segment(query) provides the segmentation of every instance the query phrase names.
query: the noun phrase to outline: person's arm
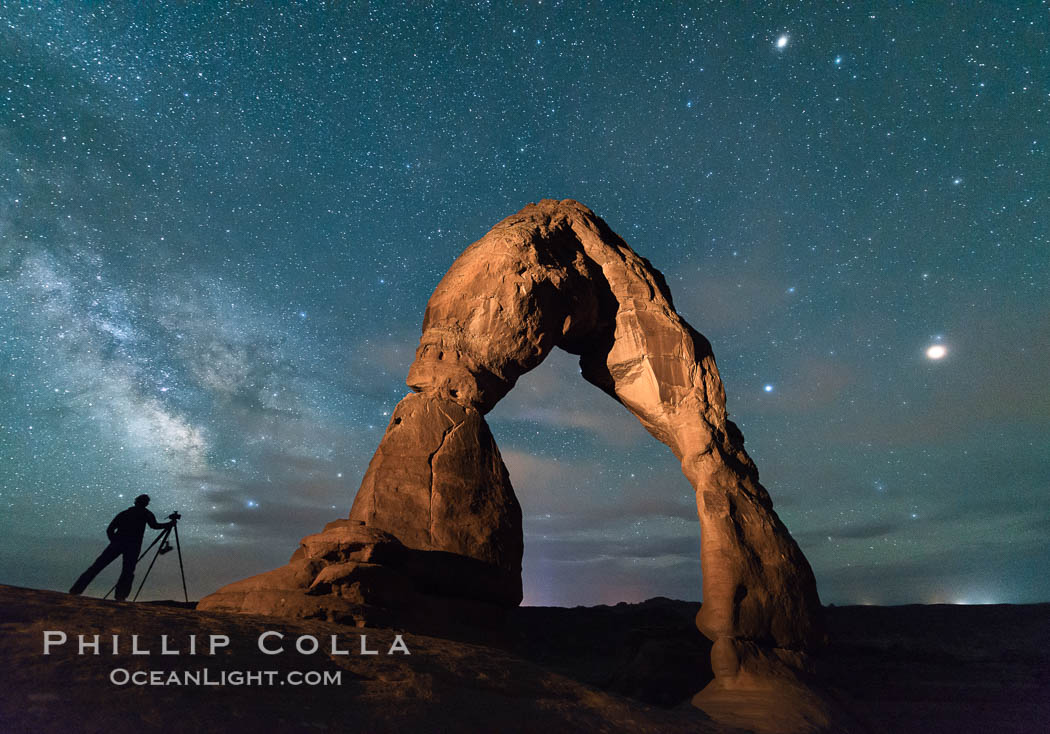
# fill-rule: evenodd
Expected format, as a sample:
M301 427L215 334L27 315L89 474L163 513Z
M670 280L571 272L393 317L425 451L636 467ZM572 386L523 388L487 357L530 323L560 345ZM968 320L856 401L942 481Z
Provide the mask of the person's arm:
M164 529L169 527L174 524L174 521L170 521L166 523L158 523L153 513L147 510L147 522L150 527L154 529Z
M116 531L118 526L118 522L120 518L123 513L119 513L113 519L107 528L106 531L107 536L111 542L115 540L117 536Z

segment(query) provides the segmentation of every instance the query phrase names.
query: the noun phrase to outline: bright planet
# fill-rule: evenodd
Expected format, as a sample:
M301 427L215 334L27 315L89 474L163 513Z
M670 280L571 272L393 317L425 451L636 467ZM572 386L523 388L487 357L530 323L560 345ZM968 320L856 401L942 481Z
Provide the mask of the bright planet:
M926 356L932 360L939 360L945 357L947 353L947 349L944 345L936 344L929 347L926 351Z

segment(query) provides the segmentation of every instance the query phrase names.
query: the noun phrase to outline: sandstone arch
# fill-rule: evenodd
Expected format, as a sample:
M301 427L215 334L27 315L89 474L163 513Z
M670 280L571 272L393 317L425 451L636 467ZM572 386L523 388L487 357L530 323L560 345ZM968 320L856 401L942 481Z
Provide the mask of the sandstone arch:
M583 376L625 405L653 436L671 448L696 492L702 539L703 609L697 624L709 638L737 637L791 649L806 647L818 637L816 587L808 563L776 515L735 425L726 416L724 392L709 342L678 316L663 277L587 208L573 201L544 201L504 220L456 259L428 302L420 344L406 382L416 392L400 403L353 505L349 518L389 531L410 546L449 551L492 563L520 578L520 512L503 470L487 467L472 493L434 491L432 465L430 490L424 498L404 490L428 482L405 476L409 447L391 447L401 436L418 442L417 426L438 427L424 444L430 464L468 452L467 447L444 447L442 442L471 440L470 453L501 463L482 417L510 390L521 375L538 365L555 346L580 356ZM485 506L480 512L464 512L463 499ZM406 502L419 501L419 511L405 512Z
M289 566L231 586L202 601L202 608L338 617L357 605L383 604L392 584L381 569L394 567L405 586L515 605L521 601L522 514L484 415L556 346L579 356L583 376L625 406L653 436L671 448L696 493L702 545L703 603L696 625L711 641L715 688L743 687L802 665L802 654L821 640L820 604L811 567L775 512L736 426L727 418L723 388L709 342L678 315L663 277L586 207L574 201L544 200L506 218L456 259L428 302L420 342L407 381L413 391L398 404L346 520L331 523L324 533L306 538Z

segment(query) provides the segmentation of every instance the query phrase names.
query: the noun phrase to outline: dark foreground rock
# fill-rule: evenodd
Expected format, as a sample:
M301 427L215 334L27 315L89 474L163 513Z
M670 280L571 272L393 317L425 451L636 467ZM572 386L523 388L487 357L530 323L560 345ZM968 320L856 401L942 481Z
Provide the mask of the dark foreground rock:
M410 634L402 636L412 655L385 655L395 638L395 631L353 627L318 621L291 621L251 615L198 612L172 607L96 600L59 593L0 586L0 656L5 668L0 694L0 732L135 732L164 730L194 732L538 732L587 731L610 732L725 732L691 706L676 711L657 708L605 692L545 669L506 650ZM207 667L213 679L235 671L276 671L274 686L113 685L108 676L117 668L132 671L197 671ZM281 684L292 671L342 674L339 685L316 686ZM226 635L231 643L214 654L187 655L189 635L197 635L198 653L206 651L208 635ZM101 635L101 655L77 655L76 634ZM270 630L282 633L285 639L268 638L267 643L285 645L284 654L265 655L257 648L258 635ZM43 656L44 631L65 630L70 641ZM295 639L304 634L321 642L320 652L304 656L295 651ZM160 655L161 635L168 635L170 646L182 648L181 655ZM332 655L328 646L332 634L351 655ZM132 634L152 655L130 655ZM361 633L378 655L358 655ZM121 655L109 655L110 635L120 635Z
M821 662L822 676L827 683L850 696L850 708L860 719L871 722L875 731L897 734L904 732L998 732L1030 733L1050 731L1050 604L1030 605L913 605L889 607L868 606L832 607L827 610L831 646Z
M83 732L180 731L541 732L581 731L726 732L688 704L691 693L712 679L704 665L710 645L693 625L697 604L656 598L642 604L575 608L522 608L510 611L504 631L478 630L486 645L405 633L411 655L357 655L360 633L366 633L369 648L387 652L396 630L356 628L319 621L289 621L249 615L197 612L174 605L127 604L0 586L0 658L5 663L0 698L0 731ZM831 607L826 610L831 642L819 665L822 686L854 716L851 730L903 734L910 732L1050 732L1050 605L990 606ZM115 686L107 680L111 670L192 670L206 667L214 672L258 670L342 672L340 686ZM162 634L185 650L188 635L229 635L231 645L214 656L160 656L159 639ZM76 656L75 634L121 635L121 655ZM285 654L266 656L255 646L259 634L267 629L284 633ZM72 640L43 657L42 633L49 629L65 630ZM314 635L323 646L312 656L295 653L293 640L300 635ZM332 633L354 654L334 657L324 650ZM149 657L127 655L131 633L154 652Z

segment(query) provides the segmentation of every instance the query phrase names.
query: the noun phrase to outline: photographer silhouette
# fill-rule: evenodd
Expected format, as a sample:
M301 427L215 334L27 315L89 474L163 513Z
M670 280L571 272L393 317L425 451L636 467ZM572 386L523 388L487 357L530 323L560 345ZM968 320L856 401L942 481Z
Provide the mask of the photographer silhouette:
M130 592L146 526L156 529L165 529L173 526L178 518L175 512L168 523L158 523L153 513L147 509L150 499L149 495L143 494L135 498L133 506L119 513L111 522L106 530L110 543L87 570L81 575L69 590L70 594L79 595L102 570L118 557L123 556L122 571L116 586L115 598L122 601L126 599Z

